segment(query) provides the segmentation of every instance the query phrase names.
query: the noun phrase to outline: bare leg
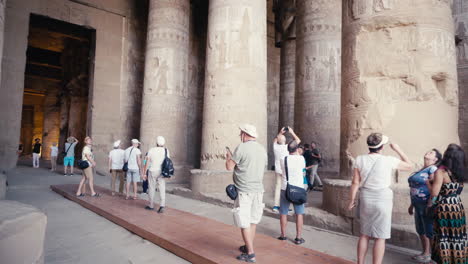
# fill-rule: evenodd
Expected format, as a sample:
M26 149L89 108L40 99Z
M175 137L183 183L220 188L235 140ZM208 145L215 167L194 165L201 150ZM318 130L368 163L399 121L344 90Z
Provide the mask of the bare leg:
M133 186L134 196L133 196L136 200L137 196L137 182L133 182Z
M78 195L82 194L82 188L86 179L86 176L83 174L82 178L79 184L78 191L77 189L76 195Z
M252 249L253 252L253 244L255 239L256 231L256 226L258 225L254 224L251 224L251 235Z
M70 173L73 174L74 164L71 164L70 167Z
M383 259L385 251L385 239L376 239L374 244L373 253L373 264L382 264Z
M247 248L247 250L248 254L252 254L254 253L253 246L252 236L251 231L252 231L250 227L248 228L242 228L241 231L242 237L244 241Z
M358 264L364 264L365 262L365 258L367 253L369 241L370 238L369 237L365 235L361 235L358 242L357 254L358 256Z
M280 218L281 233L281 237L286 237L286 229L288 220L287 219L287 215L281 215Z
M67 173L67 166L64 165L64 175L68 174Z
M421 237L423 248L423 255L431 255L431 243L430 239L426 236L422 235Z
M128 199L129 195L130 183L131 182L127 181L126 188L126 199Z
M302 234L303 220L303 215L301 214L297 215L296 216L296 238L302 238Z

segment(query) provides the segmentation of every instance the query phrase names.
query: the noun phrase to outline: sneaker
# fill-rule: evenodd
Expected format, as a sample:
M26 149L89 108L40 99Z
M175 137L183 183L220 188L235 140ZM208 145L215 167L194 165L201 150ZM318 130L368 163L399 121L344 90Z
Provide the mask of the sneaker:
M280 236L280 237L277 238L277 239L282 241L287 240L287 237Z
M280 207L278 206L274 206L272 209L273 212L275 213L279 213L279 211Z
M161 206L158 210L157 213L163 213L165 211L165 207Z
M237 259L238 260L250 263L255 263L256 261L255 257L255 253L251 254L242 253L242 254L236 257Z
M415 260L422 263L431 263L431 255L418 255L420 256L415 256L414 259Z
M154 208L149 207L151 206L146 206L145 209L148 210L154 210Z
M64 174L65 177L69 175L65 174Z
M69 174L70 177L75 175L73 174Z
M305 240L302 238L295 238L294 241L295 244L297 245L305 243Z

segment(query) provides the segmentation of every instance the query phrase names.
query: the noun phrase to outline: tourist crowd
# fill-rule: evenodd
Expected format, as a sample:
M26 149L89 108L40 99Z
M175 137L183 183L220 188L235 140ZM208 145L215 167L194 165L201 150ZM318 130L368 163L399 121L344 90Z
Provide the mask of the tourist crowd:
M424 156L424 165L408 177L411 204L408 209L408 213L414 216L415 228L421 240L422 250L420 254L413 256L414 260L421 263L468 263L468 240L466 232L465 211L460 197L466 172L465 153L458 144L450 144L443 154L436 149L430 149ZM348 209L353 211L356 206L360 225L360 236L357 246L357 258L359 264L364 264L370 240L374 240L373 249L373 264L382 264L385 251L385 241L391 237L393 198L391 186L394 171L413 171L414 165L399 145L390 142L388 137L380 133L372 133L367 138L368 153L358 156L354 162ZM321 190L322 182L318 174L318 169L322 161L322 156L316 142L300 145L301 140L291 127L283 127L273 140L274 166L276 181L273 211L280 214L280 233L279 240L287 240L286 227L291 204L293 205L296 223L295 245L306 242L302 236L302 228L308 191ZM233 185L226 188L227 193L234 201L233 215L235 225L240 228L244 244L238 249L242 252L236 259L247 262L255 262L254 240L257 225L261 220L265 205L263 201L264 188L263 179L268 158L264 147L256 141L258 136L255 126L244 124L239 127L240 143L232 153L227 146L226 161L226 169L233 172ZM157 212L164 213L165 199L166 162L170 155L163 136L158 136L154 147L150 149L143 158L140 148L141 142L137 139L131 139L132 145L125 150L121 148L121 141L117 140L109 154L108 165L111 176L111 194L124 194L126 199L137 199L137 182L147 181L149 203L144 209L154 210L155 189L159 189L160 206ZM92 197L100 197L93 187L93 169L96 165L93 154L91 137L85 137L81 160L76 163L84 171L76 194L79 198L85 195L87 182ZM64 176L73 175L75 148L78 142L77 138L69 137L64 149ZM33 148L33 167L39 168L40 140L36 139ZM55 142L50 148L52 160L52 170L56 169L58 148ZM381 154L387 144L394 151L397 157ZM286 139L287 132L293 138L289 143ZM115 185L119 179L118 192ZM130 189L131 184L133 191L132 197ZM69 167L71 174L66 174Z

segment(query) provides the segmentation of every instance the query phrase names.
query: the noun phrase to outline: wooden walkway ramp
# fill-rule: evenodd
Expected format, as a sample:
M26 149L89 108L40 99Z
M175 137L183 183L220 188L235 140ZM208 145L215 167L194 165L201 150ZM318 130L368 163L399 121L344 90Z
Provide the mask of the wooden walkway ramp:
M51 189L61 195L102 216L153 243L193 263L218 263L222 264L235 263L243 263L234 258L240 254L238 247L243 244L238 228L214 220L175 209L169 208L162 214L158 214L154 211L143 210L147 202L143 200L125 200L120 196L111 196L109 190L98 187L94 189L103 195L98 198L87 196L78 198L74 195L78 185L70 184L68 185L52 185ZM349 264L353 262L348 261L283 241L261 234L257 234L255 242L257 259L257 263L297 263L320 264Z

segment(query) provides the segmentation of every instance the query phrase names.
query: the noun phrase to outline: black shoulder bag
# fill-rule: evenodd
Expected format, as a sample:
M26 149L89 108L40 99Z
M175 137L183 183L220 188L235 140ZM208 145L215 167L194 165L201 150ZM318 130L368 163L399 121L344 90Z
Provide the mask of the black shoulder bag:
M301 187L294 186L289 184L289 177L287 161L287 157L285 157L285 161L284 159L285 165L286 178L287 184L285 194L287 200L294 204L299 205L301 205L307 202L307 193L305 189Z
M125 162L122 169L125 173L126 172L128 171L128 160L126 161ZM129 156L129 160L130 159L132 151L133 151L134 147L133 147L130 152Z
M167 148L165 148L165 158L161 166L161 175L165 178L169 178L174 175L174 168L172 160L167 156Z

